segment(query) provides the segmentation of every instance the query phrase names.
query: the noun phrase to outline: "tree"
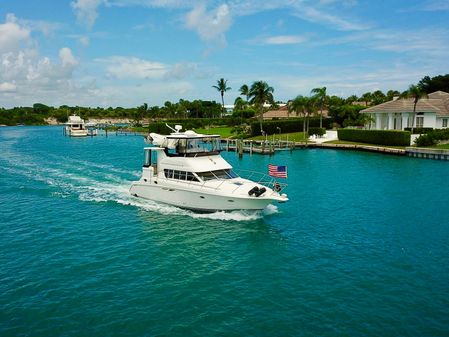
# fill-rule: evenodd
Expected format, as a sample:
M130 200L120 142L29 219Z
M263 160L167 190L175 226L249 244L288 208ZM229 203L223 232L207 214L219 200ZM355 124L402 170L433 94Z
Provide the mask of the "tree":
M413 135L414 128L414 124L416 113L416 108L418 101L422 98L427 97L427 95L419 85L410 85L410 86L407 92L407 95L409 98L413 98L413 104L414 102L413 111L413 115L411 125L411 132Z
M447 75L441 75L430 78L429 76L424 76L426 77L422 78L418 84L418 86L420 86L424 92L428 94L436 91L440 91L449 92L449 74L445 74Z
M380 90L376 90L376 91L372 93L372 102L375 106L376 105L383 103L387 100L386 95Z
M239 90L241 95L244 95L246 98L247 103L249 100L250 92L250 88L248 87L249 86L245 84L241 86Z
M322 117L323 107L327 96L326 93L326 87L321 87L323 88L316 88L312 89L311 93L315 95L315 98L319 101L320 109L320 128L322 128Z
M311 113L315 111L316 99L315 97L307 97L300 95L298 95L295 99L290 102L289 109L296 112L297 116L300 112L304 117L303 122L303 129L304 135L306 138L306 132L308 132L309 117Z
M234 110L236 111L245 109L247 105L247 102L243 99L241 97L237 97L234 102Z
M371 101L372 100L372 96L371 92L367 92L363 94L361 98L365 103L366 106L368 106L368 105Z
M396 90L389 90L386 95L388 100L390 101L394 99L394 97L398 97L400 96L400 92Z
M353 103L358 101L358 97L356 95L353 95L349 96L347 99L346 97L345 103L348 104L353 104Z
M224 78L220 78L222 79L217 80L217 85L211 86L217 89L217 91L219 91L221 95L222 105L222 109L224 113L224 93L227 91L231 90L233 88L228 87L227 84L227 80L224 79Z
M264 104L267 103L274 104L274 99L273 95L274 89L270 86L264 81L256 81L251 85L248 98L250 98L250 103L255 105L257 110L258 110L259 114L260 129L263 136L263 131L262 124Z

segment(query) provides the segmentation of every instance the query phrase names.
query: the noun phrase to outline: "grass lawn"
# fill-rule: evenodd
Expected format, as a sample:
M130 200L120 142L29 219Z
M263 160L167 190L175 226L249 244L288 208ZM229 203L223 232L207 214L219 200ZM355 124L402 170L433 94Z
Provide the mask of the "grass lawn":
M217 134L221 136L223 138L229 138L233 136L232 132L233 127L216 127L214 128L206 129L202 128L194 129L195 132L202 134Z
M302 132L296 132L292 133L287 133L275 134L274 137L274 141L279 141L279 140L283 141L287 141L287 134L288 136L288 141L300 142L305 140L304 133ZM262 136L258 136L247 138L249 140L263 140L267 139L268 141L272 141L273 139L273 135L270 135L266 137Z
M441 145L437 145L431 148L444 149L449 149L449 144L439 144Z
M362 145L379 147L390 148L401 149L405 149L405 146L391 146L383 145L371 144L355 142L347 141L336 140L332 141L329 141L324 143L333 144L343 144L358 145Z

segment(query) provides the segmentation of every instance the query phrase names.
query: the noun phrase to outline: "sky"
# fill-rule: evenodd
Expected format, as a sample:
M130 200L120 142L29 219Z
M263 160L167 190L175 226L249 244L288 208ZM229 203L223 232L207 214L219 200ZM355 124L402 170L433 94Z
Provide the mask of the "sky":
M225 93L225 103L232 104L243 84L251 85L255 81L265 81L274 88L275 100L284 102L299 95L310 95L311 89L326 86L328 94L344 97L369 91L405 90L425 76L435 76L449 73L449 0L262 0L197 1L187 0L0 0L0 107L27 106L38 103L56 106L62 105L132 107L146 103L151 106L184 99L221 100L219 92L212 87L222 77L232 89Z

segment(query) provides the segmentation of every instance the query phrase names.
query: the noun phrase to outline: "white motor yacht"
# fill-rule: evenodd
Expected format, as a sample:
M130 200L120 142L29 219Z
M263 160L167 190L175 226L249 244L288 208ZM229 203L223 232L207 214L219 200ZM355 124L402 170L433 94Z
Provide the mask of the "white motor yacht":
M140 180L133 183L129 192L134 196L152 200L196 211L213 212L219 210L260 210L274 202L284 202L288 201L287 195L280 192L287 184L280 183L274 178L264 174L260 174L255 181L243 178L236 174L230 164L220 156L220 136L198 134L193 131L180 132L181 126L176 125L176 131L166 136L155 134L150 134L157 146L144 148L145 158Z
M70 116L69 116L68 120L65 125L65 134L74 137L83 137L88 135L88 131L85 126L84 120L79 117L81 116L74 115Z

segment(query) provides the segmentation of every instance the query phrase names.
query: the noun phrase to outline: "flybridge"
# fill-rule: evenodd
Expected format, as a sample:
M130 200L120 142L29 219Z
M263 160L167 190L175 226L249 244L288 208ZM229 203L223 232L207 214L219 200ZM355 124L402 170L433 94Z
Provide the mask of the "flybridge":
M211 155L218 154L221 150L220 135L210 135L198 134L191 130L184 132L180 132L183 126L176 125L174 129L167 125L174 132L169 135L165 136L151 133L150 136L154 144L166 149L168 155L187 156Z

